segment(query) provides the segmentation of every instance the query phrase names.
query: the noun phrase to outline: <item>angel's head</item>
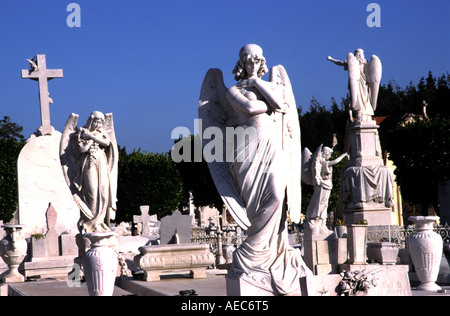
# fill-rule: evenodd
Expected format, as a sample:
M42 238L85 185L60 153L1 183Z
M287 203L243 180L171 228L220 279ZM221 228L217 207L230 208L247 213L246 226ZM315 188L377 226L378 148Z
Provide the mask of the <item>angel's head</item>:
M354 54L357 59L361 61L365 61L364 53L363 49L356 49L354 53Z
M232 73L235 74L235 80L238 81L242 79L247 79L256 76L260 78L269 71L266 65L266 60L263 55L263 51L261 47L255 44L248 44L241 48L239 55L239 59Z
M105 117L103 113L99 111L95 111L90 114L90 115L85 126L85 128L89 129L91 131L96 130L102 128L105 121Z
M326 160L330 159L331 156L333 152L333 148L332 150L331 148L326 146L322 148L322 155Z

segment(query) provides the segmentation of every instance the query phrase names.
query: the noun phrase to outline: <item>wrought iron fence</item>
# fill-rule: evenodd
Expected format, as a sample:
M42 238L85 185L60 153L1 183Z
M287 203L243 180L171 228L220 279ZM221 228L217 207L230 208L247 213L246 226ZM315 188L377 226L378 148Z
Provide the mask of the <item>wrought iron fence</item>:
M223 231L218 231L217 228L204 227L200 227L192 228L191 233L191 243L199 243L208 244L212 253L218 256L219 242L223 244L230 244L236 247L240 246L242 242L245 238L245 233L243 233L239 227L235 226L230 226L226 225L228 226L223 227Z
M415 233L415 225L409 225L406 227L402 227L391 225L381 225L379 226L369 226L367 233L367 240L375 242L390 242L395 243L401 248L407 248L407 238ZM442 238L444 242L449 243L450 241L450 227L447 223L443 226L438 226L436 223L434 231L439 234Z

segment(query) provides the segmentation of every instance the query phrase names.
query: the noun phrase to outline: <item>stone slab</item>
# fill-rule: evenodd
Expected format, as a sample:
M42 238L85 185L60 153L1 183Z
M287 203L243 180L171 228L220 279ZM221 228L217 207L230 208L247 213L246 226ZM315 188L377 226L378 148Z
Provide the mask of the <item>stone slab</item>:
M69 287L66 282L62 281L48 281L44 280L46 281L29 282L13 284L9 284L8 295L11 296L89 296L87 286L85 282L81 283L80 287ZM133 294L115 285L113 296L128 296Z
M213 275L209 274L205 279L191 279L180 275L177 277L174 275L170 278L154 282L150 282L135 280L130 277L121 277L120 284L121 288L138 296L179 296L179 290L189 290L194 289L198 296L226 296L226 280L224 275Z
M52 257L33 258L31 262L24 262L24 271L25 277L39 276L42 278L52 278L58 280L66 280L69 273L72 269L74 264L74 260L76 256L56 256Z
M58 213L58 218L55 224L56 232L60 235L65 232L73 233L77 232L77 223L80 216L80 212L72 196L68 186L64 178L59 156L59 151L61 132L56 132L51 136L31 137L19 154L18 163L18 183L19 205L18 215L19 223L27 225L24 230L26 236L33 234L44 234L47 230L47 223L46 214L50 202Z

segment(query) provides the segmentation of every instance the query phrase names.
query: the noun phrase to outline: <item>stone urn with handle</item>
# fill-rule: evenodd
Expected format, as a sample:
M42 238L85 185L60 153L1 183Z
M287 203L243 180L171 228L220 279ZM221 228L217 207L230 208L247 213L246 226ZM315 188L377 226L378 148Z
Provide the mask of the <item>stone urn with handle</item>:
M7 235L0 241L0 254L4 261L8 266L9 270L3 277L3 282L5 283L24 282L24 276L20 274L18 270L19 266L24 260L27 253L27 249L28 245L21 233L22 230L25 225L2 225L1 227L4 229Z
M409 252L413 262L417 276L421 283L416 290L433 291L438 291L442 288L435 283L437 281L443 250L443 241L440 235L434 232L433 224L440 218L436 216L414 216L409 218L416 226L416 232L408 238L408 244Z

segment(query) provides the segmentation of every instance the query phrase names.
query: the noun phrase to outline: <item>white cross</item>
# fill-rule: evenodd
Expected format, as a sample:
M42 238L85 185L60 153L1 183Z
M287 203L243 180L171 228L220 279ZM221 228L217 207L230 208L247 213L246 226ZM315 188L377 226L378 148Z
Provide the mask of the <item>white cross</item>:
M34 59L30 60L30 65L31 69L22 70L22 79L30 79L38 81L39 87L39 92L41 115L41 125L38 129L41 135L51 135L55 129L51 126L50 119L50 112L49 103L53 103L49 97L48 86L48 81L55 78L63 78L63 69L47 69L46 64L46 60L45 55L37 55Z

